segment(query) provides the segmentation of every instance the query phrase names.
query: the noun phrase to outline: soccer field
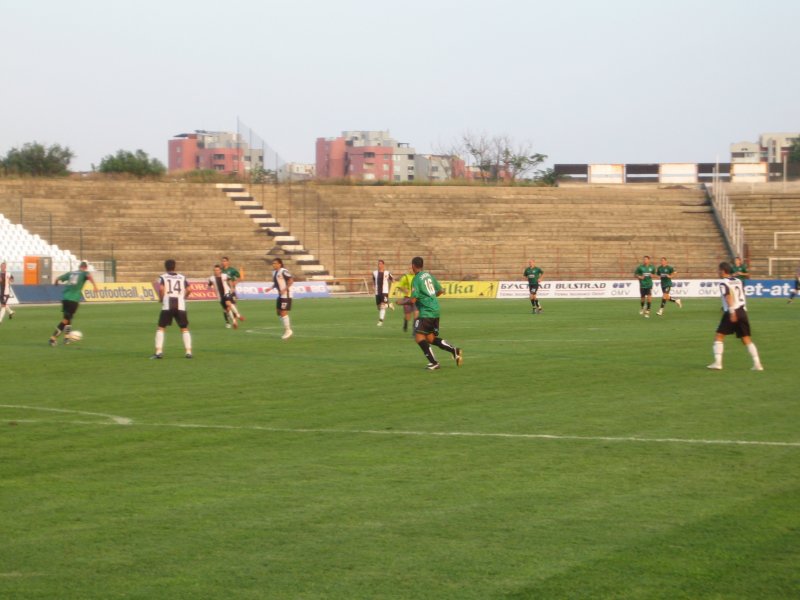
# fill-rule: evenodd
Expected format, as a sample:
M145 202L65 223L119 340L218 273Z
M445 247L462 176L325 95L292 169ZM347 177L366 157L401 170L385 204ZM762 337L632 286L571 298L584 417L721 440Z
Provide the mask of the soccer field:
M709 372L712 338L720 315L719 300L688 300L682 310L670 304L664 317L640 318L638 300L547 301L542 315L531 315L528 301L443 299L442 336L465 351L461 369L438 348L442 370L428 372L421 351L400 328L402 311L391 312L380 329L373 299L297 300L291 315L295 336L284 343L273 302L240 302L247 320L238 331L225 329L218 303L190 304L195 359L185 359L178 329L168 328L164 360L151 360L157 305L82 305L74 323L85 339L69 346L48 347L47 339L60 316L59 307L21 307L0 325L2 364L0 494L0 597L20 599L442 598L800 598L800 406L798 394L800 307L781 300L750 300L752 332L766 370L752 373L750 356L734 337L725 342L725 371Z

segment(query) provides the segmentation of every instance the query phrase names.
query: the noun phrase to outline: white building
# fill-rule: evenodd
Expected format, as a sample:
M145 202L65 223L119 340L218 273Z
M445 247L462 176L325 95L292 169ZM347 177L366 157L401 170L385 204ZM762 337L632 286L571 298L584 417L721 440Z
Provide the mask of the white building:
M738 142L730 145L731 157L731 163L756 163L760 162L773 163L782 163L794 143L800 136L800 132L783 132L781 133L762 133L759 137L759 142Z

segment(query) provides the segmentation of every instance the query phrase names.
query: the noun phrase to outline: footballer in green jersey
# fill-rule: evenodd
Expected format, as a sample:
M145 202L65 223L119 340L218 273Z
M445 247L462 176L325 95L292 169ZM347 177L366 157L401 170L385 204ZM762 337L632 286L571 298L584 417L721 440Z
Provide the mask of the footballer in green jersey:
M527 278L528 282L530 297L530 301L532 306L532 310L534 314L543 312L537 296L540 282L543 275L543 270L535 265L535 261L531 259L528 266L523 273L523 276Z
M221 261L222 272L228 277L228 283L231 289L231 312L235 318L241 321L245 321L245 318L239 313L236 300L236 285L242 278L240 272L230 264L230 259L226 256L222 256Z
M672 279L675 274L674 268L668 264L666 257L661 257L661 263L656 269L656 273L660 278L660 283L662 291L662 297L660 309L657 312L658 317L663 315L664 308L667 302L675 302L680 309L682 304L680 299L673 299L671 295Z
M422 257L417 256L412 259L411 267L414 274L409 302L414 304L419 311L419 315L416 319L414 326L415 340L428 360L427 370L437 370L441 367L432 350L431 345L436 346L452 354L457 366L461 366L463 362L463 354L461 349L453 346L439 336L440 305L437 297L445 292L435 277L428 272L423 270L424 262Z
M650 262L650 256L643 256L643 262L634 270L634 275L639 279L640 289L640 304L641 308L639 314L649 318L650 314L652 290L653 286L653 281L652 277L655 273L655 268Z
M80 300L82 299L82 290L87 280L91 282L96 293L98 289L92 276L88 271L88 264L84 261L80 263L78 270L63 274L56 279L55 284L64 283L65 287L62 296L62 309L63 317L49 339L49 344L55 347L57 337L63 333L65 334L65 344L70 342L69 335L73 318L78 309Z
M749 268L747 264L742 259L738 256L734 258L734 262L732 266L731 274L737 278L743 283L749 278Z

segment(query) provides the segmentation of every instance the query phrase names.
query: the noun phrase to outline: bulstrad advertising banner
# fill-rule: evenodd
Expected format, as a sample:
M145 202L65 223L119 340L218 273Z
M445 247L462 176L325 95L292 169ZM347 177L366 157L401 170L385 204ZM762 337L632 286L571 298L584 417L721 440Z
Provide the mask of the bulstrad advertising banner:
M537 296L543 299L554 298L634 298L640 297L638 280L584 280L562 281L544 281L540 284ZM676 298L719 297L719 279L705 279L701 280L675 280L669 293ZM745 283L745 292L748 297L779 298L787 298L794 287L794 282L790 280L750 280ZM500 281L496 297L502 299L529 298L529 293L527 281ZM652 292L652 296L660 296L662 292L660 282L655 280Z

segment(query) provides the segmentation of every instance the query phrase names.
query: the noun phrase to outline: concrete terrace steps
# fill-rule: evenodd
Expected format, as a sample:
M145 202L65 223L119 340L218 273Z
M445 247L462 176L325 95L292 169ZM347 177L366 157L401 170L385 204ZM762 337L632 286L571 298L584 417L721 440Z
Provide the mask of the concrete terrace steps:
M264 204L253 197L246 189L244 185L217 184L217 188L236 204L253 222L257 226L273 238L274 249L278 249L283 258L290 261L297 256L303 256L305 260L301 262L293 261L304 275L328 275L327 269L309 253L296 237L292 235L289 229L281 226L280 221L264 208Z
M517 188L357 187L308 185L273 189L269 205L289 229L298 230L314 255L333 267L337 277L369 275L377 258L384 258L392 271L405 271L411 255L423 254L440 277L467 273L518 275L531 255L545 257L554 269L557 260L563 273L574 271L617 271L627 276L645 253L668 256L681 273L708 273L708 265L727 256L706 195L698 189L663 190L647 186L620 186L595 189L588 185L565 188ZM587 256L596 264L586 269Z
M49 220L52 215L54 240L61 245L79 251L79 230L83 233L82 246L86 257L98 256L105 259L113 254L117 261L117 279L149 280L163 270L163 260L170 255L177 259L181 270L190 276L208 276L212 266L223 255L230 255L233 263L248 274L248 278L266 278L272 270L265 261L270 238L211 185L181 183L66 180L0 180L0 211L19 213L19 197L24 198L23 215L24 222L35 222L40 235L49 236Z

